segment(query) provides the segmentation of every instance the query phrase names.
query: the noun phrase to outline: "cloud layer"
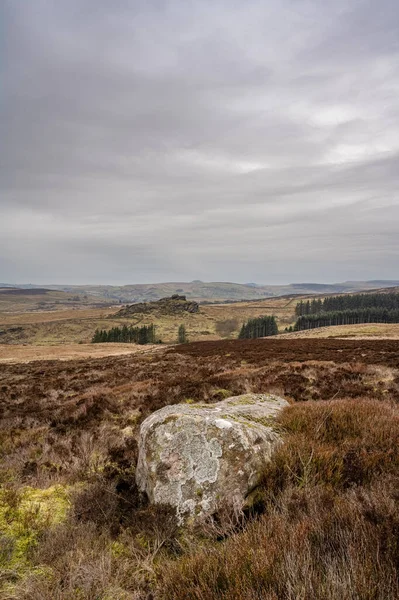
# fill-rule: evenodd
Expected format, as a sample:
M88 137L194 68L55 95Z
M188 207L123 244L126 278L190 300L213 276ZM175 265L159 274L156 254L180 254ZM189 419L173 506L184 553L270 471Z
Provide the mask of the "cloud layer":
M251 0L244 2L225 0L106 0L34 0L3 0L0 17L3 24L1 124L0 281L60 283L127 283L190 279L272 282L398 278L399 232L399 5L396 0L338 0L332 4L313 0Z

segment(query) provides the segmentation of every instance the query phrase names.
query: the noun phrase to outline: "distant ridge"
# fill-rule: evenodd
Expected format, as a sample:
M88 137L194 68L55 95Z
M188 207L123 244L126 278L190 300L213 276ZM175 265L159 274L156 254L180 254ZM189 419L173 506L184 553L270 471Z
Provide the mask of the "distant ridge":
M37 295L41 295L46 294L55 291L47 288L21 288L8 286L2 287L0 285L0 293L4 295L30 295L28 296Z
M231 282L205 282L198 280L188 282L170 282L147 284L133 284L120 286L102 285L60 285L0 284L5 287L28 289L43 288L71 293L87 294L91 296L100 297L111 303L120 303L129 304L156 301L177 294L185 295L188 300L198 302L220 302L244 300L258 300L277 296L350 293L399 287L399 280L350 281L334 283L292 283L285 285L264 285L253 283L243 284Z

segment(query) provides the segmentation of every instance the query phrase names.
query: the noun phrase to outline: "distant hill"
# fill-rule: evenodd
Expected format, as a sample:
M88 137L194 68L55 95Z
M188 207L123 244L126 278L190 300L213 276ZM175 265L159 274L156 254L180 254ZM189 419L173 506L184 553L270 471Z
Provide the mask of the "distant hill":
M139 302L149 302L177 294L185 295L188 300L199 302L205 301L218 302L245 300L254 300L280 296L295 295L329 294L352 293L363 291L378 290L399 286L399 280L393 280L351 281L327 284L313 283L293 283L285 285L263 285L251 283L245 284L240 284L232 282L203 282L199 280L189 282L172 282L148 284L134 284L121 286L93 285L25 285L11 286L22 288L44 288L75 294L89 295L113 303L133 304Z
M76 292L67 292L37 286L36 288L26 287L5 286L0 288L0 313L12 313L38 311L50 311L68 308L83 308L92 307L109 306L110 302L99 297Z
M0 287L0 293L4 296L13 296L11 295L20 296L30 296L43 295L48 293L52 293L55 291L50 289L40 288L36 288L32 289L9 287L7 286L3 288Z

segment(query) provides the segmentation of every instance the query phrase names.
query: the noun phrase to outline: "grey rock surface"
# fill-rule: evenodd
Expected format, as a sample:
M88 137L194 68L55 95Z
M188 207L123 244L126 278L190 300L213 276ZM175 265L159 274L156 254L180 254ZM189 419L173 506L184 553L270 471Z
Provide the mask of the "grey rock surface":
M148 302L143 302L130 305L118 311L116 316L125 318L137 314L171 315L182 315L185 313L196 313L200 312L199 306L197 302L185 299L187 297L176 294L170 297L162 298L156 301Z
M247 394L230 398L215 404L182 404L167 406L153 413L142 424L140 431L138 464L136 471L136 479L139 489L147 494L150 502L157 504L167 504L175 507L177 516L180 523L209 515L216 511L218 507L226 503L240 508L245 502L245 498L258 484L265 464L270 461L273 451L281 442L281 438L275 428L274 420L277 413L289 403L285 400L272 394Z

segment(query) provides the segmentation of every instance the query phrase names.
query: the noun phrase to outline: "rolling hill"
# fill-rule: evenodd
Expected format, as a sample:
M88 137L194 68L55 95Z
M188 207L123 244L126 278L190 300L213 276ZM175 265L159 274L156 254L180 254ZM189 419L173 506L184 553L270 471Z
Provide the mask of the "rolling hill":
M122 286L100 285L47 285L35 286L22 284L14 287L35 289L40 287L72 294L89 295L113 303L119 302L132 304L136 302L153 301L175 294L185 295L187 299L199 302L219 302L247 300L256 300L284 295L325 294L350 293L399 286L399 281L380 280L366 281L350 281L339 283L324 284L316 283L293 283L285 285L260 285L252 283L244 284L229 282L204 282L197 280L190 282L172 282L148 284L131 284Z

